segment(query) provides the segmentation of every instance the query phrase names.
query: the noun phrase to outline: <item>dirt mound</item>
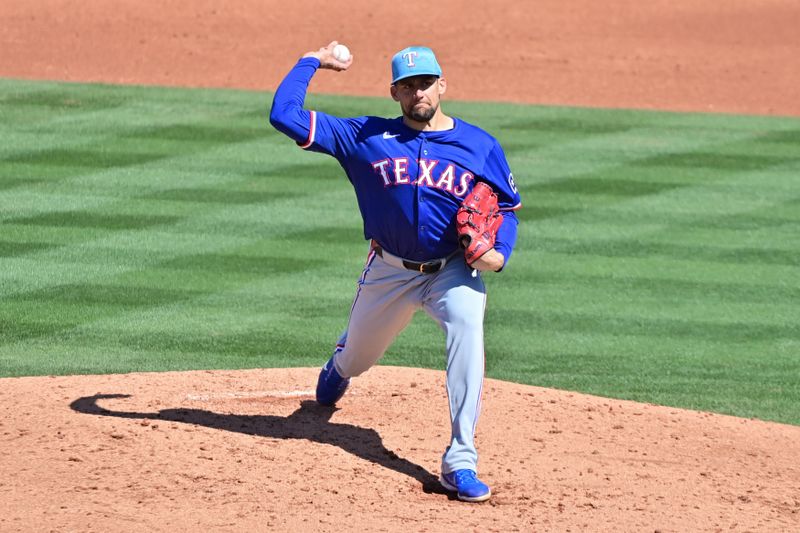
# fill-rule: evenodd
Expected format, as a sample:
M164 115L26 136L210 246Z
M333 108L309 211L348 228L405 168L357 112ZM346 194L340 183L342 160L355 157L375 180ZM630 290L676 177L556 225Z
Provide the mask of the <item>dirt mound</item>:
M0 379L0 443L0 530L7 531L299 531L440 531L444 530L519 531L548 530L629 531L788 531L800 529L800 428L487 380L477 440L481 455L480 474L493 487L494 498L485 504L463 504L443 492L437 482L441 454L450 434L443 372L378 366L356 380L338 409L320 408L312 400L317 369L223 371Z

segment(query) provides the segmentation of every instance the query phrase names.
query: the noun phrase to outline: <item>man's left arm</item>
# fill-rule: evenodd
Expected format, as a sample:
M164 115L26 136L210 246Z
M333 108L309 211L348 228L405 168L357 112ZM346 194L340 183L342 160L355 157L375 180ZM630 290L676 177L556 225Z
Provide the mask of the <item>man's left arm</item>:
M515 246L519 221L515 213L521 206L521 199L508 163L504 153L499 143L495 141L493 148L486 159L484 169L481 176L492 188L498 197L498 205L503 216L503 221L497 232L494 248L486 253L472 264L473 268L481 270L501 271L507 264Z

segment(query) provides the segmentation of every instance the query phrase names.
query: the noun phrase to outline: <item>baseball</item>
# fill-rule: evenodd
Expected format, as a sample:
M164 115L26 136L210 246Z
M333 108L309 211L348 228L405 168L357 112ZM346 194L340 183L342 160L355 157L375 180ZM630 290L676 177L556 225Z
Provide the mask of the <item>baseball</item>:
M341 44L337 44L333 49L332 53L335 58L340 62L345 63L349 60L350 56L350 52L347 46Z

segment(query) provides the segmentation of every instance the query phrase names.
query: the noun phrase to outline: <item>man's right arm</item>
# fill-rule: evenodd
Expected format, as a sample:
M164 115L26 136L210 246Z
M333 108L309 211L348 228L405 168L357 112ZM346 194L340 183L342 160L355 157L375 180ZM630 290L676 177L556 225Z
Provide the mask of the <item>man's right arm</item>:
M270 122L275 128L299 143L303 143L310 137L312 122L312 112L303 109L306 93L311 79L321 64L317 58L304 58L297 63L280 84L275 94L270 113Z
M276 91L270 113L270 123L277 129L302 145L313 139L314 118L313 112L303 109L304 102L310 80L319 68L341 71L349 68L353 60L352 55L346 63L339 61L333 57L333 49L338 43L334 41L327 46L315 51L306 53L284 79Z

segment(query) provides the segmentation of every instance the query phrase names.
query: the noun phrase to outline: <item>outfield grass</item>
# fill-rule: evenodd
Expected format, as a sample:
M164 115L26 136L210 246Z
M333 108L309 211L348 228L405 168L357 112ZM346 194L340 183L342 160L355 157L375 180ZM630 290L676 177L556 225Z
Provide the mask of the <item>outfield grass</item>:
M301 151L267 124L270 93L104 86L0 80L0 376L227 368L317 366L325 360L343 328L366 251L353 192L334 159ZM609 396L800 424L800 120L794 119L447 102L447 111L483 126L502 140L524 199L518 247L506 273L485 276L490 293L487 315L487 373L490 377ZM420 313L387 354L384 364L443 368L443 339L433 323ZM384 99L311 96L308 104L337 115L397 115L396 103Z

